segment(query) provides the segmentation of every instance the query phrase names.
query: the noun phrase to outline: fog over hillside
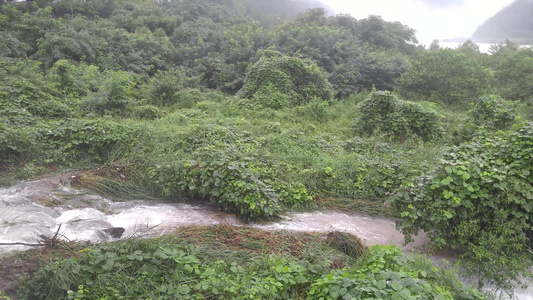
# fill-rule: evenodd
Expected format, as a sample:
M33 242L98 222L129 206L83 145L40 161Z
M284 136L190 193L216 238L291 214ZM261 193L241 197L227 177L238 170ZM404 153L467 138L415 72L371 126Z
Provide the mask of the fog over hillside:
M506 39L519 43L531 44L533 41L533 20L531 17L533 14L533 0L517 0L510 5L504 8L477 28L473 36L474 40L479 42L496 43L502 42Z
M416 30L418 39L421 43L428 44L435 39L452 39L457 38L464 40L470 38L478 26L506 6L512 3L514 0L493 0L489 1L481 0L367 0L322 0L334 9L336 13L346 13L351 15L358 19L364 18L371 14L382 16L386 21L398 21Z

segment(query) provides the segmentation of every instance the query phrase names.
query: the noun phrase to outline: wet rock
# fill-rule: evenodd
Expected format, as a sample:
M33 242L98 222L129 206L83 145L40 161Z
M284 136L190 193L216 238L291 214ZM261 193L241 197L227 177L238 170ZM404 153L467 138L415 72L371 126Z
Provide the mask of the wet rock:
M123 233L125 232L125 228L121 227L113 227L115 228L111 228L103 230L102 231L107 234L113 238L118 238L122 237Z

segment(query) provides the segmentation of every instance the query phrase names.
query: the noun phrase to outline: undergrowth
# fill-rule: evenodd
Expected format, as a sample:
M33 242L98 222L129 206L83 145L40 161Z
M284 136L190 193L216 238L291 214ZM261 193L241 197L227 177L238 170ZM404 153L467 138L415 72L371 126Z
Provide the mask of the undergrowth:
M406 254L393 246L376 246L369 249L361 246L355 251L347 251L344 245L361 242L356 238L346 233L315 234L271 232L248 228L219 225L204 227L194 226L181 228L171 236L148 240L134 239L78 250L72 258L65 257L51 262L44 262L39 271L18 286L23 298L52 299L135 299L143 298L158 299L347 299L350 295L357 298L406 299L420 295L436 299L483 299L483 294L458 282L452 272L435 268L431 262L421 256Z

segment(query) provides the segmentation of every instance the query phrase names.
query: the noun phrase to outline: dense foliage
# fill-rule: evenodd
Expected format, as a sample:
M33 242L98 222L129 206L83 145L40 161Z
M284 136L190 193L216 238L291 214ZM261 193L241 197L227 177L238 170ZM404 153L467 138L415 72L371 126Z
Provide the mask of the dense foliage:
M451 246L464 252L464 256L472 263L472 268L482 271L489 278L499 284L507 283L530 265L533 257L531 238L533 234L533 175L533 123L528 123L510 132L501 132L494 136L482 136L460 146L451 149L444 156L443 160L428 175L418 178L411 187L401 190L395 195L393 204L403 218L398 224L403 233L409 238L423 229L430 236L436 247Z
M283 56L281 53L272 51L265 51L259 60L250 69L246 75L243 88L238 93L243 97L255 100L255 104L276 109L285 107L289 104L293 106L302 105L308 103L311 99L315 98L326 101L331 99L333 92L331 86L327 80L327 74L314 63L307 59L302 59L295 57Z
M505 99L514 100L533 100L533 49L528 49L518 50L503 57L495 69L494 79L495 81L495 85Z
M460 51L448 49L441 49L434 51L429 51L422 54L413 62L413 66L396 81L396 89L399 94L409 100L422 100L438 102L448 105L453 105L469 103L484 93L488 87L489 74L481 64L475 59L467 56Z
M431 111L427 110L419 104L400 100L394 95L388 92L373 92L364 101L359 104L359 115L354 124L355 129L357 133L363 135L382 134L389 135L394 139L404 139L408 137L415 136L427 141L440 137L441 131L437 121L437 114Z
M473 106L469 113L471 119L476 126L482 126L490 129L501 130L509 129L514 122L517 114L516 109L517 104L510 101L506 101L499 97L492 95L485 95L473 102Z
M288 210L325 206L327 201L343 208L391 215L382 198L400 189L396 203L406 234L421 228L431 233L438 246L452 245L467 252L468 259L497 263L479 265L487 278L504 284L504 271L513 277L531 263L518 255L530 253L531 245L523 242L531 225L525 219L531 205L529 173L531 147L526 122L533 118L531 49L521 49L510 41L491 47L491 55L480 53L478 46L468 41L457 49L440 49L437 42L427 51L417 43L414 29L374 16L359 20L347 15L330 16L322 7L301 11L308 3L299 1L275 0L277 7L265 8L269 1L234 0L132 1L101 0L85 1L36 1L0 5L0 177L12 175L25 179L56 168L98 168L98 172L127 181L156 196L177 200L186 197L209 201L246 220L275 219ZM361 284L384 291L382 297L397 295L398 289L381 284L388 274L380 273L381 279L359 278L354 273L333 275L315 286L317 295L345 280L352 286ZM400 276L414 292L423 282ZM466 143L453 149L439 165L443 149ZM446 292L433 285L427 291L446 296Z
M394 246L374 246L361 257L348 255L315 238L300 246L302 252L268 253L253 253L254 240L249 240L250 229L238 230L222 226L212 228L191 228L204 236L200 239L207 247L189 244L190 240L173 241L169 240L138 241L132 240L122 243L81 250L76 257L47 264L32 280L23 286L25 295L39 298L70 299L97 299L146 297L164 299L347 299L346 295L384 299L402 299L419 295L429 299L483 299L483 294L458 282L453 272L440 270L434 267L431 262L420 256L404 254ZM280 249L288 242L297 241L299 237L292 234L273 233L268 235L260 232L253 234L269 238L276 238L276 243L271 250ZM238 253L227 251L229 246L205 237L214 232L223 240L229 235L241 240ZM192 237L195 243L199 237Z

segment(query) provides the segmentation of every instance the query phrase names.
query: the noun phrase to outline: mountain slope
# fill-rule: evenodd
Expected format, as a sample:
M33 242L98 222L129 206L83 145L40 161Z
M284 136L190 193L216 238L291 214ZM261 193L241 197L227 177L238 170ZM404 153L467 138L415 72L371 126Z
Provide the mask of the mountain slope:
M505 38L517 43L530 44L533 42L533 12L533 0L517 0L510 5L504 8L495 15L487 20L481 25L477 29L474 33L472 39L477 42L498 43L505 41Z

